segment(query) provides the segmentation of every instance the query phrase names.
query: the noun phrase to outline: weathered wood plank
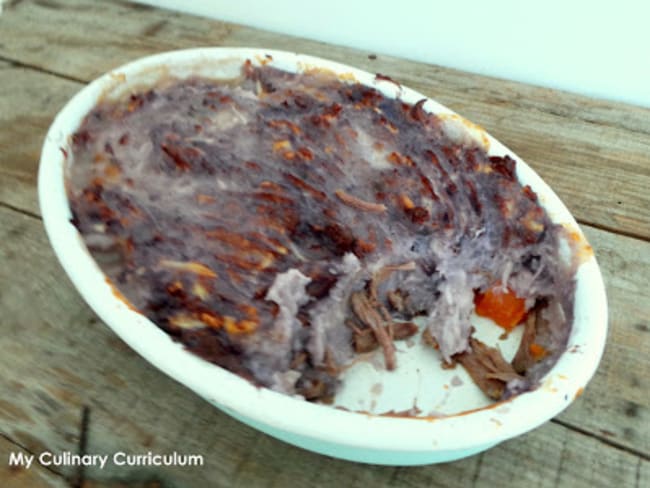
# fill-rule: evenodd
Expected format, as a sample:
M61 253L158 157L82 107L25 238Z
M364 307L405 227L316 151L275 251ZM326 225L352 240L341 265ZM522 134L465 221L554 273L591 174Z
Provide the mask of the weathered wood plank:
M449 69L382 56L374 60L368 59L368 53L225 23L121 3L93 3L86 0L67 0L42 2L22 2L0 18L0 56L87 81L112 68L137 57L166 50L204 45L254 45L305 52L341 61L370 70L384 73L435 98L485 127L529 162L556 190L580 220L599 226L650 239L650 219L647 209L650 205L650 110L618 103L601 101L557 91L460 72Z
M577 487L589 487L634 486L638 470L646 469L650 463L624 451L605 446L596 439L588 438L550 422L542 428L496 447L479 456L443 465L402 468L395 468L354 464L309 453L290 446L284 446L269 437L260 434L234 469L216 477L210 472L218 463L220 471L231 466L229 458L222 455L211 459L205 467L189 473L190 467L185 470L159 470L158 477L175 485L184 486L189 482L202 482L210 480L217 486L249 487L264 486L276 487L295 486L331 486L342 485L352 487L381 486L410 487L430 486L455 488L461 486L491 487L498 486L517 488L523 486L554 487L558 486ZM137 476L139 472L135 471L129 476ZM181 440L176 446L185 445Z
M630 454L619 450L608 451L604 454L605 445L593 438L585 439L580 435L552 423L543 428L550 434L543 437L534 432L485 453L478 474L478 479L483 486L526 487L596 487L609 488L617 486L624 487L635 487L637 470L649 466L650 462L643 460L631 463L629 458Z
M365 486L370 483L397 486L522 486L644 486L650 483L650 463L630 452L650 455L650 338L649 325L650 244L589 228L585 229L598 254L608 287L611 331L608 347L600 369L584 395L558 419L563 425L552 423L477 457L445 465L406 469L361 466L314 455L266 437L230 419L144 362L96 320L65 278L50 251L39 221L0 207L0 322L4 327L0 350L13 352L0 357L0 400L0 431L33 452L77 450L82 406L91 407L88 452L198 452L209 462L204 468L137 468L89 469L87 486L284 486L288 484ZM84 81L130 59L158 51L198 45L258 45L312 53L390 75L483 124L533 165L583 221L646 238L650 237L648 211L650 110L642 109L385 57L371 60L362 52L128 4L48 0L19 3L0 18L0 56ZM36 214L35 179L38 157L44 134L57 110L82 84L0 61L0 105L0 202ZM631 451L621 450L562 426L572 426ZM27 297L39 306L25 306ZM0 479L6 479L0 461Z
M87 0L65 0L42 2L20 0L21 5L7 11L15 23L38 23L39 31L19 33L21 25L16 25L4 36L7 40L0 49L3 56L72 77L83 75L85 80L97 76L123 61L125 54L136 57L164 50L195 47L201 45L257 46L296 51L303 46L322 55L328 54L343 62L350 56L356 65L372 71L378 67L386 67L396 74L406 66L408 71L415 70L424 76L424 81L445 90L445 83L456 85L456 91L473 92L495 105L516 102L521 107L536 111L549 112L562 117L574 118L597 124L610 125L650 133L648 110L642 107L595 99L566 92L488 77L438 66L424 64L372 53L376 58L370 59L367 52L229 23L159 9L124 1L103 2L101 6ZM62 51L53 58L49 55L58 49L45 45L37 39L41 32L53 33L58 29L47 26L38 15L54 19L73 29L59 32L66 49L73 50L82 59L74 60L66 59ZM93 27L100 38L85 35L77 43L85 25ZM127 24L112 25L104 19L117 16ZM125 49L123 36L129 36L128 53L121 53ZM83 55L87 48L100 51ZM89 64L91 59L100 63L94 67ZM20 44L26 40L31 40L29 45Z
M64 450L76 452L79 441L80 424L83 390L90 384L74 374L66 375L61 366L74 364L79 353L75 336L65 334L65 324L57 321L61 319L72 321L77 320L75 315L61 314L60 310L70 305L72 310L78 310L83 302L53 281L43 278L47 272L31 265L41 261L45 235L39 220L2 208L0 212L0 282L3 286L0 290L0 323L4 338L1 342L0 374L0 432L33 453ZM39 303L39 313L28 312L34 303ZM72 475L72 472L63 470L64 474Z
M241 486L262 485L282 486L291 480L301 485L329 485L337 482L356 487L373 483L401 486L456 486L470 484L476 474L477 486L519 486L512 481L520 478L546 480L549 476L571 481L571 486L589 486L594 480L629 480L638 464L636 456L552 423L477 457L441 466L406 469L370 467L329 459L280 443L234 421L154 369L122 343L108 328L100 324L66 279L48 245L40 221L0 207L0 261L9 264L0 270L0 305L4 333L0 338L0 350L12 350L12 355L0 355L0 370L7 372L0 378L0 431L36 452L44 450L75 450L78 441L81 409L86 404L91 410L87 452L111 454L119 450L132 453L169 452L199 453L207 457L204 468L141 468L87 469L87 476L98 481L123 480L142 482L160 479L179 487L210 482L229 487L231 479ZM609 288L612 328L609 345L602 366L586 392L562 418L624 447L648 454L650 400L644 392L648 392L650 334L640 334L635 325L648 317L647 288L639 289L650 270L650 243L589 229L590 236L599 253ZM617 272L624 266L614 256L625 256L638 271L634 274ZM617 381L632 370L638 375L636 383ZM631 401L637 404L634 417L623 413ZM568 446L563 457L557 454L565 440ZM39 306L25 306L24 296ZM635 435L624 435L629 428Z
M583 226L586 234L593 246L605 280L609 307L609 333L607 346L596 379L592 381L581 399L560 416L561 420L606 437L613 441L635 448L650 455L650 244Z
M640 488L650 486L650 463L639 460L637 464L637 472L636 479L635 488Z
M82 84L76 83L54 76L0 62L0 85L2 89L0 96L0 202L34 213L39 212L36 194L36 180L41 148L48 128L56 114L73 94L81 88Z
M17 454L29 455L30 453L0 435L0 480L2 480L2 486L6 488L64 488L69 486L65 479L60 475L39 465L35 462L28 468L17 466L10 466L9 461L10 453Z

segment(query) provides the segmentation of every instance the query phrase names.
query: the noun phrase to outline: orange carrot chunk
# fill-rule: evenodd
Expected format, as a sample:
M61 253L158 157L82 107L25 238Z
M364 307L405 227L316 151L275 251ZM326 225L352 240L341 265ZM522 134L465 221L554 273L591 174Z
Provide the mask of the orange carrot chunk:
M548 353L546 349L542 346L539 344L535 343L531 343L529 347L529 351L531 356L532 356L535 361L539 361L545 357Z
M475 310L477 315L489 318L500 326L509 331L521 322L524 317L526 312L524 299L518 297L512 290L508 289L504 290L499 282L483 293L477 294L475 298Z

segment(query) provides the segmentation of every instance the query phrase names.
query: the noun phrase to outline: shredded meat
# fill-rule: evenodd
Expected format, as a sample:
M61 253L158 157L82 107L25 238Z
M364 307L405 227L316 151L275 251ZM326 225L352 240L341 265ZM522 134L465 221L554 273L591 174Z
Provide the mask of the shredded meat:
M493 399L500 399L503 395L508 382L515 379L523 379L515 370L512 365L505 360L498 349L490 347L475 338L471 337L470 342L471 350L455 355L454 359L464 367L477 385L487 396Z
M373 275L365 290L352 293L350 297L350 305L357 321L363 324L361 328L357 327L351 319L345 322L354 332L354 348L357 353L372 351L381 345L383 352L387 369L392 370L396 367L394 340L401 340L412 336L418 332L418 326L411 322L395 322L389 311L380 300L378 287L395 271L412 271L416 269L416 263L412 261L399 265L386 265Z
M395 341L416 334L415 318L422 320L423 339L432 343L448 368L457 358L494 399L504 392L504 385L520 371L531 388L552 363L541 359L547 351L560 351L568 338L573 308L573 270L561 260L558 249L563 230L544 211L534 191L518 182L514 158L490 155L477 140L448 126L450 119L425 112L423 100L414 104L384 96L379 90L325 73L292 73L246 61L239 79L229 84L198 77L170 81L120 99L103 99L89 112L71 139L68 191L74 223L108 278L131 305L193 352L258 384L313 401L329 400L336 392L340 370L353 362L355 353L378 349L388 370L397 367ZM530 325L513 370L503 366L500 356L471 338L474 290L487 290L498 281L527 303L547 299L546 319Z
M535 363L535 359L530 351L530 346L535 343L536 335L536 324L540 317L538 310L532 310L529 314L524 323L524 329L520 344L516 353L512 361L512 365L515 371L520 374L525 374L526 370Z
M363 353L372 351L378 348L380 345L373 330L369 328L360 328L351 322L347 322L348 326L354 330L354 348L357 353ZM406 339L415 335L419 329L417 325L412 322L393 322L393 338L395 341ZM388 335L388 327L386 327L386 332Z
M370 297L364 292L359 291L351 294L350 301L352 310L361 323L370 328L374 334L377 341L383 350L387 370L392 370L396 368L395 347L388 329L391 324L387 324L382 314L373 304Z
M517 351L512 361L512 364L516 372L522 375L527 375L533 367L551 353L547 348L541 345L542 343L547 345L550 343L551 327L549 322L544 316L545 304L542 300L530 311L524 323L524 329L521 341Z
M403 312L405 309L405 298L403 294L400 289L390 290L392 291L387 292L387 299L389 304L394 311L399 312Z

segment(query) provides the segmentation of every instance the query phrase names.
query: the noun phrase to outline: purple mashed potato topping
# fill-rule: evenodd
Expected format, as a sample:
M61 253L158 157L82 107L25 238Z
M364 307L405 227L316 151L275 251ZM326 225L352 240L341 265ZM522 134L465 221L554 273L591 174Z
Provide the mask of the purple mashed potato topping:
M338 372L360 351L381 346L389 368L392 364L391 341L417 330L401 323L423 316L427 331L446 362L468 351L475 294L500 283L541 311L548 325L538 340L552 354L511 383L511 392L527 389L551 366L566 343L572 319L575 268L559 255L563 228L552 223L532 190L517 182L514 159L489 156L472 138L449 135L441 118L423 111L422 104L408 105L363 85L344 83L325 73L296 74L245 64L240 81L224 83L198 78L168 82L124 100L102 102L87 116L74 136L69 192L75 223L107 276L137 309L195 353L261 385L314 400L328 399L336 392Z

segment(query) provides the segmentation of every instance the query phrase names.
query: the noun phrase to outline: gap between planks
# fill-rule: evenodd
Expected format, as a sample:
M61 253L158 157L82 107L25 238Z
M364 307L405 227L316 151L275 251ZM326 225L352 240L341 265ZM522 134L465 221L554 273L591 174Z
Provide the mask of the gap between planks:
M4 208L9 210L38 220L42 220L42 217L38 214L29 210L24 209L10 204L2 201L0 201L0 207Z
M22 61L16 59L10 58L0 55L0 60L9 64L13 67L23 68L31 70L37 72L53 76L77 83L85 85L89 84L89 80L85 80L68 75L62 73L49 70L40 66L22 62Z
M82 408L80 426L79 442L77 451L80 456L84 456L87 452L88 436L91 410L89 406L85 405ZM75 478L72 483L73 488L83 488L85 484L85 466L80 463Z
M575 432L597 440L608 446L635 456L646 461L650 461L650 453L648 453L614 442L606 437L594 433L580 427L574 425L558 418L554 418L549 421Z
M26 452L32 456L37 456L35 452L32 451L25 446L20 443L12 438L7 434L1 431L0 432L0 437L4 439L8 442L14 445L18 448ZM55 469L51 466L45 465L40 465L46 470L55 475L67 481L68 481L65 475Z
M474 488L477 486L479 479L484 456L486 451L483 451L478 454L478 458L474 472L472 478L472 488Z
M645 242L650 242L650 236L646 236L632 232L597 223L581 219L576 219L577 223L582 226L585 226L593 228L613 234L622 236Z
M81 410L79 430L79 441L77 447L77 453L81 456L87 454L88 437L91 407L84 405ZM73 488L83 488L86 480L85 475L85 467L81 463L72 477L68 477L49 465L41 465L44 469L61 478ZM37 456L37 454L9 436L9 435L0 431L0 437L24 451L33 456Z

